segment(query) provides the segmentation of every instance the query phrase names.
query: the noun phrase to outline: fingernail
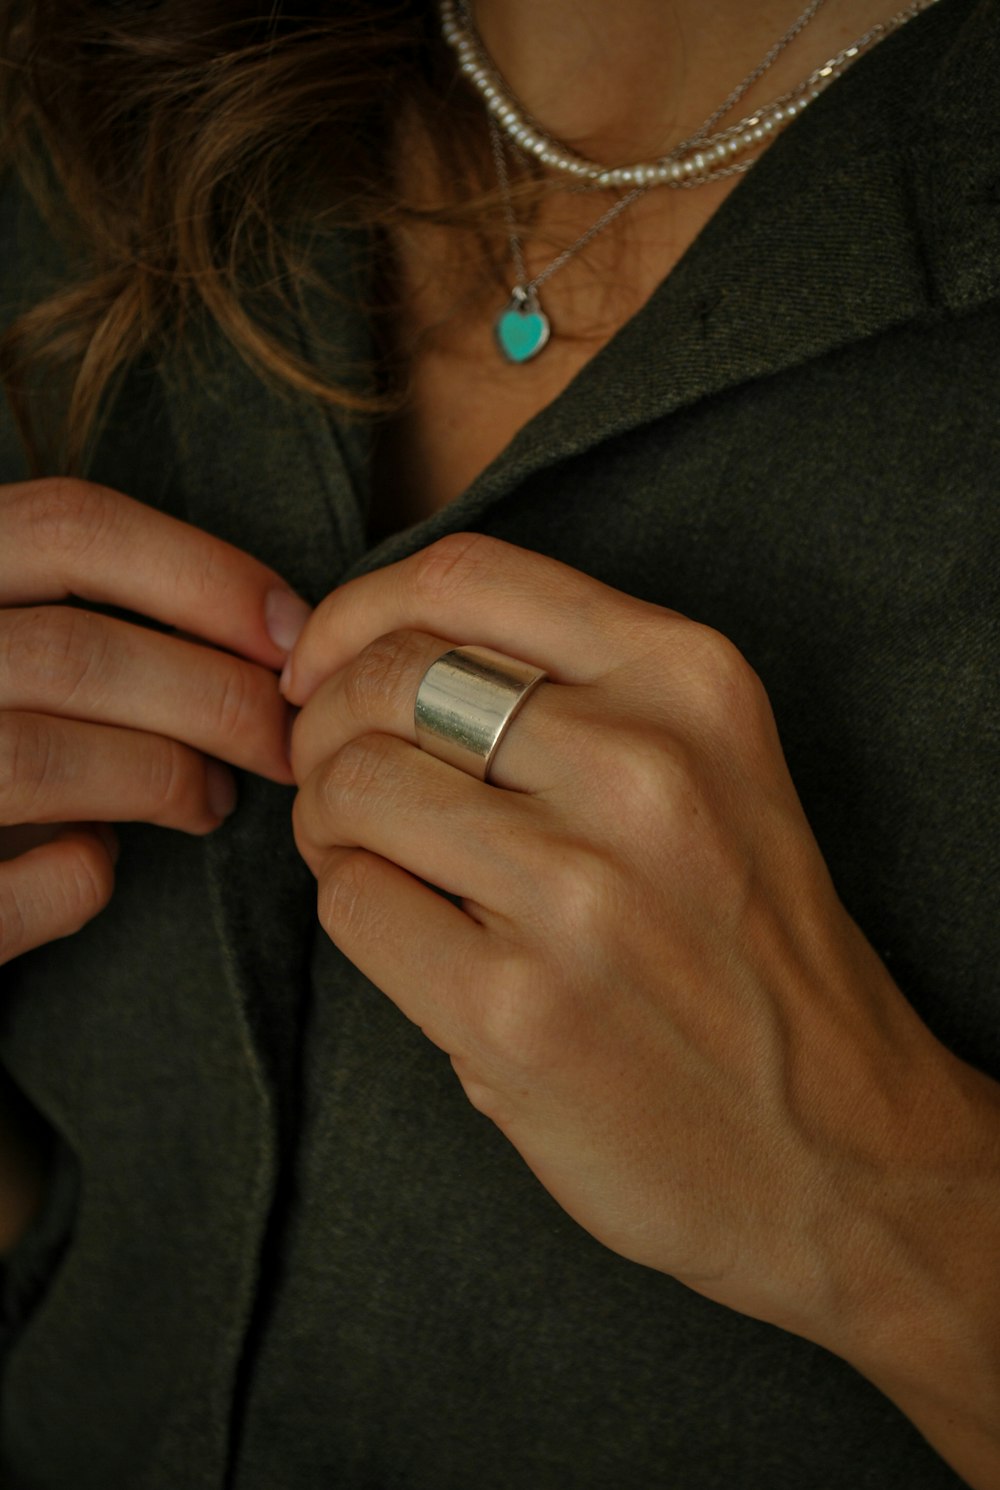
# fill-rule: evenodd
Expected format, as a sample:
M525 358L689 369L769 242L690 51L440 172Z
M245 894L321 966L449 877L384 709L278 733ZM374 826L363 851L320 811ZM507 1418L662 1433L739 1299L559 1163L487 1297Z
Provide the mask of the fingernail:
M219 762L209 761L206 765L206 785L208 801L213 813L221 818L226 818L233 812L237 804L237 788L235 779L231 771Z
M290 655L285 664L279 679L279 690L283 696L287 697L291 682L291 678L292 668L291 659Z
M291 652L311 614L311 608L300 598L287 590L273 590L267 595L265 603L265 621L268 633L275 645L284 651Z

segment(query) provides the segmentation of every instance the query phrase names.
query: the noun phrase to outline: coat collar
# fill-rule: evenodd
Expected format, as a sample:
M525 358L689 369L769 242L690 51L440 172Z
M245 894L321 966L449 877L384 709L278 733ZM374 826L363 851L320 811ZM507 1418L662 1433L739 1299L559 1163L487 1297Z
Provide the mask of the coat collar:
M942 0L874 49L806 111L727 199L647 304L581 371L562 396L533 419L456 503L355 561L351 574L400 558L450 529L475 525L478 515L538 471L735 386L786 371L823 354L923 317L960 312L1000 294L1000 134L995 106L995 81L1000 61L1000 30L996 0Z

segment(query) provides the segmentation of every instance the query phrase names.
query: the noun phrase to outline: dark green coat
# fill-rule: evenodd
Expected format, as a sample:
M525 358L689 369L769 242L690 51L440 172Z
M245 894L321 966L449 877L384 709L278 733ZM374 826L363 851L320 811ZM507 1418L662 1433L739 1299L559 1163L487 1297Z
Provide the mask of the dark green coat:
M894 1407L838 1358L719 1306L605 1250L559 1209L496 1129L467 1104L446 1057L338 954L315 924L314 887L291 843L291 791L246 779L236 816L207 842L141 826L125 829L114 904L81 934L25 957L4 973L0 1054L62 1139L49 1207L9 1268L0 1479L6 1490L752 1490L944 1490L959 1483ZM234 541L275 566L314 601L339 582L459 529L476 529L554 555L608 583L715 625L737 643L768 687L795 782L843 898L923 1018L961 1056L1000 1077L997 608L1000 577L1000 12L994 0L943 0L856 66L798 121L732 195L652 301L449 509L372 550L366 539L366 436L300 403L279 400L221 351L213 378L192 393L148 376L132 380L90 474ZM13 299L40 251L31 217L10 195L0 225L0 295ZM12 427L0 419L0 480L22 472Z

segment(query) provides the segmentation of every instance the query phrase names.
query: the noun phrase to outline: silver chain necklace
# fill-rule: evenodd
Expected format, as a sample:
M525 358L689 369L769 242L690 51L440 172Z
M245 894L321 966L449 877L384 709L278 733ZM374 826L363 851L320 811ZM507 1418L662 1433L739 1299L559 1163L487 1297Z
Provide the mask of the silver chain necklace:
M517 280L507 303L495 318L495 337L501 353L510 363L523 364L539 354L551 338L551 325L538 300L537 289L589 243L652 186L689 188L749 171L773 137L877 41L938 1L917 0L886 22L874 25L852 44L812 72L800 85L714 135L710 132L728 114L815 16L825 0L812 0L795 22L696 132L653 162L610 168L585 159L550 137L522 110L489 59L473 29L466 0L438 0L444 38L457 55L460 70L479 91L487 108L492 152L503 202L510 251ZM505 141L545 167L570 176L577 191L626 187L625 195L612 205L573 243L529 279L517 227L506 160Z

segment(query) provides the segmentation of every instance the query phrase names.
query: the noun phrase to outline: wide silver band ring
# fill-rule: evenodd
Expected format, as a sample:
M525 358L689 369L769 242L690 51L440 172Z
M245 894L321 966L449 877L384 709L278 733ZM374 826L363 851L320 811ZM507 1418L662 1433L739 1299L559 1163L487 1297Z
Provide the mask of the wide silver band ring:
M416 695L414 714L416 741L423 750L485 782L494 756L505 731L529 695L547 675L543 670L488 648L476 646L463 646L448 651L432 663L423 676Z

